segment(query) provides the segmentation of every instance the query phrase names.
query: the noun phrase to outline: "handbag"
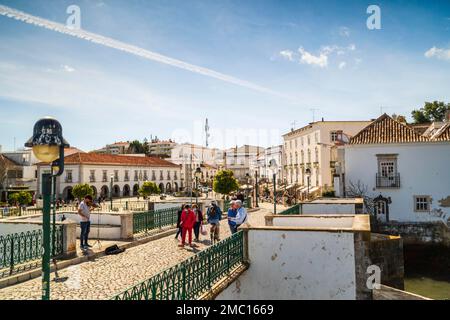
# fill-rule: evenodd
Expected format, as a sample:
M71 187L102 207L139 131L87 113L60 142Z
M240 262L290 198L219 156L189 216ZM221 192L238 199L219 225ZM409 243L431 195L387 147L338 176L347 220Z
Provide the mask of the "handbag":
M206 234L207 236L207 231L204 225L202 223L201 225L201 234L205 236Z

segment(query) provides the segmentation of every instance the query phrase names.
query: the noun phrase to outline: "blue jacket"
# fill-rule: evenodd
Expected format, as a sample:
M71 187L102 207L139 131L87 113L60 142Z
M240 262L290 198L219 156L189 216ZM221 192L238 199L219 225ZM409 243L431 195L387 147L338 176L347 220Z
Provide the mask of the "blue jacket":
M222 212L220 208L217 206L212 206L208 208L207 213L208 219L207 217L207 222L211 224L211 223L215 224L219 222L221 219ZM216 209L214 213L212 213L212 208Z
M235 210L231 208L229 208L228 211L228 217L231 218L235 218L237 214L237 210ZM229 225L234 226L236 225L236 222L229 220L228 221Z

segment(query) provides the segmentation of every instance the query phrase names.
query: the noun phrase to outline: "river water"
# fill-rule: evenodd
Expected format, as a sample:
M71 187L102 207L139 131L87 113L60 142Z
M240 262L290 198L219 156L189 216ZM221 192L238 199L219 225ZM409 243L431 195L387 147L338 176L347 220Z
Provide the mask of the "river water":
M405 287L405 291L411 292L428 298L435 299L444 300L442 299L450 300L450 282L442 280L436 280L429 277L413 276L404 277L404 281Z

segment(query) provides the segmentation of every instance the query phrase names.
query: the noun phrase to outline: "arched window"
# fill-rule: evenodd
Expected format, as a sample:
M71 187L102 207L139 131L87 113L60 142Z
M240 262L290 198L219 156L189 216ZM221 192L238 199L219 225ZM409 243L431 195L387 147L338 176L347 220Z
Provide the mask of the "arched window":
M315 162L319 162L319 151L317 147L315 149Z
M302 149L301 154L301 163L304 163L304 152Z
M312 162L311 161L311 151L312 150L308 149L308 163Z

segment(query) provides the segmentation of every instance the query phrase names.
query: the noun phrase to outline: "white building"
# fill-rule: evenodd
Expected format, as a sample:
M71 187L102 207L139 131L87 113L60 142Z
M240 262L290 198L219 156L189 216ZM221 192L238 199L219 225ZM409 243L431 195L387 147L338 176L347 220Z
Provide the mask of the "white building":
M365 190L368 196L375 199L375 213L380 221L416 222L432 221L440 219L446 221L450 216L450 123L444 123L440 125L434 125L422 135L406 124L396 121L384 114L352 138L345 150L345 188L349 196L355 188Z
M353 136L370 123L370 121L317 121L283 135L284 141L284 175L287 179L288 188L295 185L303 187L307 185L307 169L310 169L310 183L311 191L316 190L320 187L333 187L334 166L336 159L333 159L332 150L339 137L349 137Z
M114 142L116 143L106 145L104 148L97 150L93 151L94 153L103 154L110 154L114 155L121 154L127 154L130 144L130 142Z
M165 160L153 157L144 157L87 153L77 153L65 157L65 169L63 175L57 178L57 188L56 193L63 199L70 200L73 198L71 192L74 185L79 184L88 184L92 186L96 196L109 197L111 188L111 176L113 179L113 185L112 187L113 197L127 197L137 195L139 187L146 181L151 181L156 183L163 193L178 192L181 184L181 174L180 166ZM40 182L43 173L49 172L49 165L40 163L38 166L38 194L40 194Z
M255 164L257 163L257 158L265 151L263 147L247 145L242 145L244 146L231 148L225 151L225 166L227 170L233 171L234 177L244 183L247 183L246 175L248 174L252 177L254 174L253 169Z
M223 151L213 148L209 148L193 144L185 143L183 144L178 144L173 147L171 151L171 156L168 160L176 164L181 166L181 184L180 186L182 190L188 190L192 187L195 180L195 170L199 167L202 171L203 176L202 178L202 182L207 182L219 169L223 168Z
M250 170L254 174L255 170L257 172L260 179L263 180L268 180L272 181L273 174L276 173L278 182L283 180L282 174L283 160L283 145L278 145L276 146L272 146L267 148L255 158ZM274 159L277 165L275 170L270 167L270 162Z

